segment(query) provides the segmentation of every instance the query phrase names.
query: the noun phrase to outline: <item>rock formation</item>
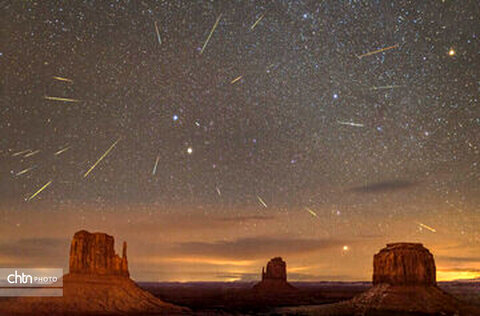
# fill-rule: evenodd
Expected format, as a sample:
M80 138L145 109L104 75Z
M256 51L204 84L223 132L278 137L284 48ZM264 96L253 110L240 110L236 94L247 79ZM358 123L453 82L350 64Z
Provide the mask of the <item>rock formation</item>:
M390 243L376 254L373 261L373 288L351 300L355 310L367 311L369 313L396 313L403 312L455 314L459 312L461 304L453 297L436 286L436 269L433 255L421 243Z
M267 280L281 280L286 282L286 264L282 259L281 257L276 257L272 259L267 263L266 272L264 267L262 267L262 281Z
M71 244L69 266L70 264L70 273L63 276L63 297L22 297L0 301L0 316L5 311L9 315L124 315L160 315L170 315L189 314L189 310L172 304L166 303L139 287L129 277L126 249L127 243L123 242L123 251L121 259L114 251L114 237L103 233L91 233L82 230L75 234Z
M480 315L480 310L472 306L466 306L449 294L440 289L436 283L434 256L422 244L416 243L391 243L374 256L373 279L373 287L365 292L348 301L335 304L279 310L279 314L342 315Z
M270 260L267 264L266 269L262 266L262 281L256 284L254 287L255 290L274 292L285 291L290 291L296 289L287 282L286 268L286 264L281 257L275 257Z
M128 263L126 255L126 242L123 243L123 254L121 259L114 251L114 238L104 233L91 233L84 230L75 233L71 245L69 267L70 274L108 275L129 276L128 267Z
M374 256L374 263L373 284L375 285L384 283L392 285L419 285L432 286L436 285L436 270L433 255L419 243L391 243Z

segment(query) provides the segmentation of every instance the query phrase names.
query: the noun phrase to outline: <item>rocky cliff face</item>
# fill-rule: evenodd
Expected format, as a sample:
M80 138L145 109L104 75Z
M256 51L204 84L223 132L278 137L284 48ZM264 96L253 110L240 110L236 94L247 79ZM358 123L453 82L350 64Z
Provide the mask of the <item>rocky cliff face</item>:
M91 233L83 230L75 233L71 245L70 253L69 270L71 274L110 275L129 276L128 267L128 263L126 253L126 242L123 243L123 254L121 259L114 251L114 238L104 233Z
M392 285L425 285L427 286L436 284L436 270L433 255L422 244L416 243L391 243L374 256L374 263L373 284L375 285L384 283Z
M259 290L268 293L274 293L284 291L288 291L295 290L295 288L287 282L286 268L286 264L281 257L275 257L270 260L267 265L266 268L262 268L262 281L256 284L254 287L255 290Z
M480 310L472 306L467 306L449 294L445 292L436 285L435 270L435 264L433 256L421 243L391 243L374 255L373 287L365 292L348 301L341 302L336 304L323 305L315 308L289 309L287 314L334 315L451 315L480 315Z
M262 280L270 279L273 280L281 280L286 281L286 265L285 261L283 261L281 257L275 257L268 262L266 268L266 273L264 268L262 268Z
M192 314L189 310L181 307L166 303L136 285L129 277L126 249L127 245L123 242L123 250L121 259L114 251L114 238L104 233L90 233L86 231L78 231L74 236L71 244L70 255L70 273L63 276L63 297L20 297L5 301L0 300L0 315L40 315L44 316L85 315L175 315Z
M436 286L436 270L433 255L420 243L391 243L374 255L373 288L353 299L351 303L355 310L369 311L374 314L390 312L394 314L408 312L451 315L462 315L462 306L456 299Z

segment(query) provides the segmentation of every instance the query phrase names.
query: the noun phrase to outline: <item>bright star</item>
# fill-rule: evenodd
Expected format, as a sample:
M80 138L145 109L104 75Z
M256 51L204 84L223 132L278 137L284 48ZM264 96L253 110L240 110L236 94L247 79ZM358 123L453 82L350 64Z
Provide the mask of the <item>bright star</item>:
M449 56L454 56L456 53L454 49L452 48L451 48L448 53Z
M333 93L333 98L336 99L338 99L339 96L336 92L334 95Z
M194 153L193 152L193 151L192 147L188 147L187 149L187 153L190 154Z
M173 115L173 121L177 121L179 119L178 115L174 114L176 115Z
M350 250L349 249L349 248L346 244L344 247L343 245L343 250L346 251Z

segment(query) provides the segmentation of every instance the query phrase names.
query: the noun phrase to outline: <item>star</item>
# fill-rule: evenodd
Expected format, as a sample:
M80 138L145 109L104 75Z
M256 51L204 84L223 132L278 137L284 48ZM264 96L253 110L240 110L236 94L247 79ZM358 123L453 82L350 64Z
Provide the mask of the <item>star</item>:
M449 56L454 56L456 53L454 49L452 48L451 48L448 53Z
M194 153L193 152L193 148L192 147L188 147L187 149L187 153L190 154Z

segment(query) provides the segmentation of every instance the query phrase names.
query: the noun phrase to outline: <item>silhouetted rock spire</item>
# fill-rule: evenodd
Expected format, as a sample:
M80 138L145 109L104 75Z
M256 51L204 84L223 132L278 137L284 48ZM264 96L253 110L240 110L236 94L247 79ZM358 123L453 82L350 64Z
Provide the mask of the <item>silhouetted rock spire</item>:
M287 282L286 265L285 261L283 261L281 257L275 257L270 260L267 264L266 269L262 266L262 281L258 283L254 287L254 289L259 290L271 292L275 292L296 289Z
M281 257L274 257L276 258L272 258L267 264L266 271L266 273L264 267L262 267L262 280L268 279L275 280L281 280L286 281L286 264L282 259Z

